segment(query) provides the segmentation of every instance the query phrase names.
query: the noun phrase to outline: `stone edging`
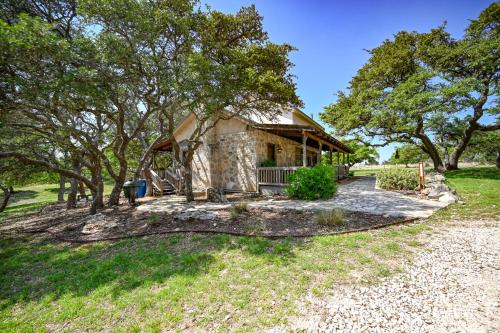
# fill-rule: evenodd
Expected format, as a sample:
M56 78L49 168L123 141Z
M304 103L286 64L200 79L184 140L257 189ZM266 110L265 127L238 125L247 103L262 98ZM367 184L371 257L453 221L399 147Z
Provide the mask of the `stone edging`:
M148 236L166 234L182 234L186 233L205 234L222 234L234 236L260 237L270 239L278 239L291 237L296 238L305 238L319 236L339 235L385 228L391 226L411 223L421 219L413 217L400 221L379 224L372 226L334 232L307 234L270 235L249 234L240 232L209 230L197 230L193 229L177 230L169 230L154 232L147 232L130 235L112 237L108 237L100 239L91 239L87 240L77 239L71 239L57 236L57 234L47 230L45 231L60 241L78 244L83 244L104 241L111 241ZM38 230L34 232L42 232Z

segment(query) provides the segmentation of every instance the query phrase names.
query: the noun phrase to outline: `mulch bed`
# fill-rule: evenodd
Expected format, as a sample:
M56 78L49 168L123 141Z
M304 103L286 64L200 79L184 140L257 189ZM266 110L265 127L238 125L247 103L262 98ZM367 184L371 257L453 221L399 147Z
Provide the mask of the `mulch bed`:
M402 217L387 217L359 212L344 211L344 223L339 226L332 226L322 225L317 222L313 212L304 211L251 209L234 218L229 210L219 210L216 218L210 221L205 221L194 219L182 221L167 213L154 213L139 211L125 204L118 207L102 210L99 215L89 216L87 207L73 210L66 210L63 205L55 205L45 211L23 218L8 220L0 224L0 237L18 237L24 234L45 233L60 241L79 243L112 240L158 234L190 232L197 233L218 233L222 234L256 236L271 238L294 237L307 237L321 235L339 234L379 228L391 225L409 222L415 220ZM88 234L82 233L85 224L94 220L106 224L117 224L111 228L98 229L95 233Z

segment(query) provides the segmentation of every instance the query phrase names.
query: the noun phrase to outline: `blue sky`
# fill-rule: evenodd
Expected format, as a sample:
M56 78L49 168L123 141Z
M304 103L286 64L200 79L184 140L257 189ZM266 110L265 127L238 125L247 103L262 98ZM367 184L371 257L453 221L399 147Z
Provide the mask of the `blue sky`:
M323 107L335 101L335 94L338 90L345 89L350 79L368 59L368 53L363 50L376 47L385 39L390 38L399 31L403 30L425 32L447 21L447 30L457 38L461 36L470 19L476 18L492 1L472 0L443 0L411 1L395 0L375 1L347 0L343 1L297 0L205 0L213 9L234 13L242 6L254 4L264 19L264 28L273 42L287 42L299 49L290 56L295 65L293 72L296 76L298 94L305 103L304 112L318 120ZM391 155L394 146L379 149L381 160L385 160Z

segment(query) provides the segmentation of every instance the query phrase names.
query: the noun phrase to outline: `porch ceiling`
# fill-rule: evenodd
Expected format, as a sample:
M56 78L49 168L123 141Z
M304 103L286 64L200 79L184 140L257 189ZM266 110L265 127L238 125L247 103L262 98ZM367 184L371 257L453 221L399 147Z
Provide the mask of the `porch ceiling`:
M172 144L171 140L167 139L167 140L162 141L153 146L153 151L172 151Z
M262 130L290 139L299 143L302 143L302 139L304 135L308 136L311 140L307 140L307 145L312 147L319 148L319 142L322 142L322 151L329 151L330 147L335 151L348 153L352 153L352 150L344 144L322 130L313 126L290 124L258 124L251 127Z

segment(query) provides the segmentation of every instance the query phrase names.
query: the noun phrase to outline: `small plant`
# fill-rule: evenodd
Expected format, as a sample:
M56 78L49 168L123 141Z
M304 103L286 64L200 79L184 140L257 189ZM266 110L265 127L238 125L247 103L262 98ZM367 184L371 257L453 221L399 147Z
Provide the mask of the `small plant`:
M318 223L322 225L333 226L339 226L343 224L344 223L343 216L343 212L339 209L333 209L331 210L318 212L316 215L316 219Z
M242 213L247 212L248 212L248 203L246 202L239 202L232 206L232 207L230 211L231 217L233 219L235 219L239 217Z
M154 213L149 216L147 221L151 224L155 224L159 222L161 218L159 214Z
M276 162L274 160L266 159L268 160L265 160L261 163L261 167L274 167L276 166Z
M399 168L387 168L389 169L384 169L378 172L377 177L377 186L383 189L390 190L411 190L415 189L418 185L418 176L417 171L413 169Z
M266 226L265 222L261 220L249 219L243 223L243 228L246 234L253 235L258 235L265 231L266 230Z
M330 198L335 194L336 190L335 169L329 165L319 164L311 168L300 168L294 173L288 176L288 181L289 183L286 192L289 197L293 198L309 200L326 199Z

